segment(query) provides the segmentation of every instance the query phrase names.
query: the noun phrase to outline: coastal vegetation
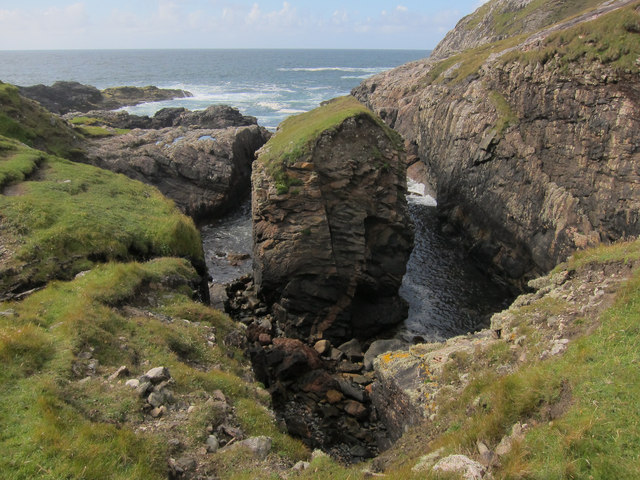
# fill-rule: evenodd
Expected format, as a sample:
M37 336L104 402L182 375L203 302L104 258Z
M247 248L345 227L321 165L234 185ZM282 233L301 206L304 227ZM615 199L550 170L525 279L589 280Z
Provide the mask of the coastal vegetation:
M71 161L82 137L97 137L127 132L98 126L92 117L75 117L70 124L21 96L15 86L0 83L0 432L0 472L7 479L161 479L190 467L181 458L197 459L198 476L228 479L281 478L354 480L383 474L385 478L441 480L460 477L431 469L437 458L462 454L485 465L494 479L640 479L640 369L640 240L628 240L578 251L542 278L529 283L533 292L523 295L499 316L509 317L509 331L494 326L473 347L450 354L438 374L421 364L422 387L430 387L429 415L378 458L348 467L290 437L272 414L270 396L255 379L245 352L246 328L197 300L204 273L202 243L196 225L153 187L96 167ZM509 51L501 62L540 65L553 62L568 70L577 62L606 65L622 75L640 72L640 5L638 1L596 19L547 36L539 49ZM325 131L340 128L349 118L374 120L398 149L403 139L352 97L344 97L284 121L260 156L279 194L298 194L299 181L287 170L310 153ZM460 83L474 76L490 56L516 46L527 36L521 32L528 18L550 5L545 22L550 25L602 3L597 0L557 2L534 0L514 14L495 14L492 29L508 38L455 55L435 65L422 83ZM211 434L229 436L228 447L246 437L267 437L273 442L267 456L258 459L247 447L209 449ZM519 120L504 94L492 89L487 98L499 115L493 127L500 134ZM167 403L154 408L141 384L154 366L169 369L162 387ZM437 346L429 345L379 357L383 363L412 359ZM370 156L381 171L390 168L377 149ZM489 12L491 1L479 10L478 19ZM291 469L297 462L308 460L307 468ZM312 229L300 230L308 245ZM465 28L478 28L472 19Z
M308 112L290 117L281 123L277 132L263 148L259 160L265 164L268 172L274 180L278 193L282 194L288 192L290 187L299 185L299 181L287 174L287 168L292 165L299 159L310 152L312 147L323 132L339 128L342 123L349 118L356 118L364 115L383 127L386 134L398 148L403 148L403 142L399 135L391 129L353 97L345 96L326 102L320 107Z
M62 156L72 156L76 150L76 135L71 127L61 118L50 113L35 102L19 95L18 88L12 85L0 82L0 135L15 139L29 146Z
M242 347L244 332L224 314L194 300L199 297L204 265L201 239L195 224L153 187L93 166L77 163L47 152L70 152L62 138L74 143L73 134L61 137L42 125L60 123L63 132L73 132L66 123L21 97L13 86L3 84L3 93L11 99L9 114L23 120L19 128L7 127L0 138L0 355L3 367L0 377L0 444L3 479L70 478L166 479L169 457L202 450L212 428L224 424L247 437L267 436L272 440L271 457L277 463L292 464L308 456L308 449L282 431L268 408L271 399L252 378ZM264 468L245 449L204 454L208 471L224 478L254 477ZM146 398L124 381L136 379L155 366L164 366L170 373L169 404L152 417ZM26 143L47 147L45 151L30 147ZM212 406L212 395L220 400Z
M2 264L1 292L24 290L42 285L53 278L70 279L79 272L102 262L146 259L161 256L179 256L190 259L195 265L203 263L203 253L199 234L191 220L179 213L173 203L165 198L155 189L122 176L87 165L79 164L27 147L3 137L0 141L0 184L6 189L10 182L14 182L0 198L0 209L2 213L2 242L6 251Z
M532 50L525 52L517 50L506 54L502 59L503 63L514 62L521 62L527 64L546 63L554 60L562 67L568 67L572 64L579 62L596 63L609 66L621 73L639 73L640 65L637 60L640 56L640 1L631 4L586 23L581 23L575 26L552 34L545 38L542 48Z
M456 84L476 75L491 55L500 54L500 60L503 65L519 62L525 64L544 64L554 59L562 68L578 62L596 62L602 65L608 65L623 73L637 73L640 69L637 59L640 54L640 15L638 11L639 1L606 14L587 22L552 33L544 39L542 48L530 48L525 51L515 47L528 38L529 34L521 33L521 28L514 25L506 30L498 21L494 27L496 35L504 39L465 50L439 62L431 68L422 83L426 85L437 83L449 83ZM524 15L523 10L538 9L549 2L537 1L518 11L516 17L522 14L526 19L530 12ZM576 13L585 11L584 2L573 2L571 11ZM483 18L482 9L489 9L492 4L487 2L475 15L479 20ZM554 15L554 23L567 17ZM515 18L511 13L504 13L505 18ZM601 2L593 1L592 6ZM563 5L567 2L557 2Z

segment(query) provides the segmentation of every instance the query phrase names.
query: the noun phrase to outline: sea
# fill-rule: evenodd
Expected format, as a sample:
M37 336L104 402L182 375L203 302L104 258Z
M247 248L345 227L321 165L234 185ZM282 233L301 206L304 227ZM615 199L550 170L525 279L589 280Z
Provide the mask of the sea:
M238 108L243 114L255 116L261 125L273 130L288 116L313 109L323 101L347 94L363 80L375 74L429 55L429 50L305 50L299 49L267 50L228 49L224 50L76 50L54 51L0 51L0 81L22 86L39 84L50 85L57 81L75 81L102 89L117 86L141 86L152 85L162 88L182 89L192 93L193 97L143 104L125 109L131 113L141 115L152 115L163 107L183 107L193 110L203 109L212 104L227 104Z
M0 51L0 81L23 86L38 84L50 85L59 80L75 81L102 89L115 86L154 86L190 91L193 97L143 104L125 109L133 114L152 115L163 107L184 107L192 110L203 109L213 104L227 104L238 108L243 114L257 117L259 124L273 130L287 117L313 109L323 101L347 94L363 80L377 73L430 55L426 50L79 50L67 51ZM487 326L489 315L508 304L508 294L471 261L465 252L443 233L434 198L426 195L424 186L410 180L409 210L415 226L416 240L400 292L409 305L409 316L394 334L408 341L439 341ZM203 245L212 283L224 284L252 271L252 237L249 201L245 201L236 211L202 228ZM234 261L228 261L232 252Z

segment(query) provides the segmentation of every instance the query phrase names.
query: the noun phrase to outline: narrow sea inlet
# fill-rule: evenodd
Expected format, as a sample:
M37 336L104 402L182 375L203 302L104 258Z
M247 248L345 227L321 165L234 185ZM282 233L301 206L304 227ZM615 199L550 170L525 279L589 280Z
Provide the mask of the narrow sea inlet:
M191 92L194 96L125 107L132 114L151 115L165 107L182 107L192 110L204 109L213 104L227 104L240 109L243 114L257 117L259 124L273 130L288 116L313 109L323 101L347 94L364 79L390 68L428 56L429 52L422 50L114 50L84 51L0 51L0 80L20 85L50 84L60 80L76 81L102 88L127 85L138 86L153 85L163 88L177 88ZM439 340L481 328L489 313L502 305L504 294L476 269L440 230L434 201L427 196L411 195L410 210L416 230L416 247L411 257L401 291L409 306L409 317L397 334L407 340ZM226 217L212 220L202 231L206 259L213 283L224 284L252 271L250 203L246 201Z

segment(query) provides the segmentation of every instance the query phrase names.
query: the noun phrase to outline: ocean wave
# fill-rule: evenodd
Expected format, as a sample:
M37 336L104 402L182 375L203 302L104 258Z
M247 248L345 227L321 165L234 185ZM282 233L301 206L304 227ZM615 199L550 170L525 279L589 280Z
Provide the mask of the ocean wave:
M349 72L351 73L362 72L374 74L375 73L379 73L383 71L391 69L391 67L292 67L290 68L278 68L278 71L287 72L312 72L335 71Z
M278 113L283 114L293 114L304 113L309 110L296 109L288 108L283 108L278 111Z
M256 106L272 110L279 111L284 108L286 107L286 105L282 103L277 102L263 101L258 101L260 102L256 102Z
M341 76L341 79L366 79L370 78L373 74L364 74L366 75L352 76Z

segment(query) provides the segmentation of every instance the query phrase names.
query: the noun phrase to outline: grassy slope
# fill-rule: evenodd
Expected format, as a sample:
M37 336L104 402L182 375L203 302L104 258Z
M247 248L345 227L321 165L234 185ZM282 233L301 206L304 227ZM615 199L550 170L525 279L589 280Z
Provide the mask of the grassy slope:
M491 13L491 2L485 4L470 16L465 28L471 30L487 19L491 30L495 35L506 36L514 36L530 30L526 25L533 16L540 16L542 20L536 23L541 29L581 13L602 3L602 0L534 0L515 12L507 11L496 11Z
M225 315L190 300L190 284L197 275L185 260L164 257L147 263L105 264L70 282L55 282L21 302L0 304L0 359L3 364L0 379L3 393L0 398L0 470L7 479L109 478L114 479L165 479L169 438L179 438L187 449L201 448L207 436L206 428L218 415L204 402L215 389L222 390L236 410L240 425L247 435L268 435L274 439L274 452L292 462L304 457L305 448L280 432L264 407L269 398L241 378L247 370L247 362L240 351L223 343L226 336L237 328ZM169 431L160 430L151 435L137 429L151 419L142 410L143 403L136 393L122 383L105 379L122 364L131 369L130 378L139 376L152 366L168 366L175 383L171 389L196 407L196 411ZM232 477L240 471L254 471L251 462L240 456L230 468L225 455L211 458L210 470ZM90 352L99 362L97 374L81 382L74 370L81 352ZM215 344L208 343L213 331L216 337Z
M402 148L403 143L398 134L387 127L381 120L352 97L348 96L332 100L324 105L309 112L290 117L281 123L277 132L263 148L258 160L266 165L268 173L274 178L279 192L284 193L288 191L289 186L293 184L285 169L310 152L320 135L326 131L338 128L343 122L349 118L360 116L368 116L381 126L389 137L398 148Z
M10 196L0 195L1 234L5 244L11 245L12 255L3 260L0 290L39 285L53 278L68 278L100 261L141 259L169 255L187 257L195 263L202 263L203 255L199 234L190 219L179 213L173 203L165 198L155 189L117 174L45 154L0 137L0 185L5 185L14 180L24 180L25 176L37 172L37 180L22 181L17 187L17 194Z
M527 343L533 347L528 360L512 374L501 376L496 373L496 366L515 359L507 342L499 342L484 350L480 349L473 354L453 357L439 381L454 384L462 373L470 375L470 384L460 393L443 389L436 401L441 407L436 422L418 426L408 433L387 453L384 474L391 479L428 479L459 478L439 476L429 471L417 473L412 471L422 455L443 448L442 456L461 453L474 458L478 457L476 442L481 441L493 449L517 421L531 425L522 442L518 443L492 472L495 479L640 479L640 457L637 446L640 441L640 378L638 345L640 341L640 267L636 266L631 278L618 291L614 305L597 318L576 319L584 335L572 341L564 355L541 360L535 349L538 341L537 322L565 314L569 306L560 299L546 298L516 310L520 323L514 335L527 334ZM603 265L637 262L640 257L640 240L585 251L578 254L567 264L559 266L557 270L598 271ZM350 479L367 478L364 467L344 468L327 458L313 461L311 470L294 478L317 478ZM553 413L556 405L563 406Z
M603 65L607 65L621 72L636 73L640 72L640 64L636 63L640 55L640 2L635 2L630 5L612 12L599 18L553 34L546 38L542 47L528 52L516 51L506 55L503 61L508 62L518 61L529 63L545 63L553 59L563 66L578 63L587 63L595 62Z
M503 63L519 62L532 63L540 62L544 63L555 58L560 65L565 66L574 63L587 62L597 62L622 72L637 73L640 69L636 61L640 54L640 15L637 10L640 1L624 8L611 12L596 19L553 34L545 39L543 47L526 52L516 50L503 56ZM434 65L423 81L424 85L447 82L457 83L475 75L491 54L498 53L515 46L527 38L528 34L516 34L503 40L459 53ZM458 69L446 78L443 74L456 64ZM540 8L540 2L532 2L529 6L536 4ZM554 17L557 21L563 17Z
M206 427L225 417L205 402L217 388L224 393L233 409L236 424L247 436L266 435L273 439L273 462L288 465L307 456L306 447L281 432L266 407L270 397L245 378L250 365L239 350L226 340L229 334L242 337L237 325L223 314L191 300L199 277L192 266L202 264L203 255L200 237L192 221L152 187L88 165L78 164L24 145L21 141L40 146L43 141L52 151L69 152L65 127L62 135L38 135L43 122L57 126L43 110L18 96L10 99L14 117L24 120L20 123L0 117L0 127L12 137L0 137L0 298L39 284L44 288L19 300L0 302L0 452L0 471L6 479L108 478L113 479L140 479L167 478L167 458L181 452L169 452L168 440L178 438L187 453L198 455L208 434ZM178 398L196 407L194 413L166 431L143 412L143 401L121 381L109 381L106 377L123 364L131 369L130 378L139 376L153 366L168 366L175 384L171 387ZM264 467L242 451L205 456L203 469L222 478L256 478ZM94 373L87 369L86 353L99 362ZM0 93L14 97L14 88L3 84ZM91 271L74 278L80 270Z
M20 96L17 87L0 82L0 135L15 139L29 146L47 151L54 154L64 156L72 156L76 150L77 135L69 125L60 118L48 112L36 102Z

